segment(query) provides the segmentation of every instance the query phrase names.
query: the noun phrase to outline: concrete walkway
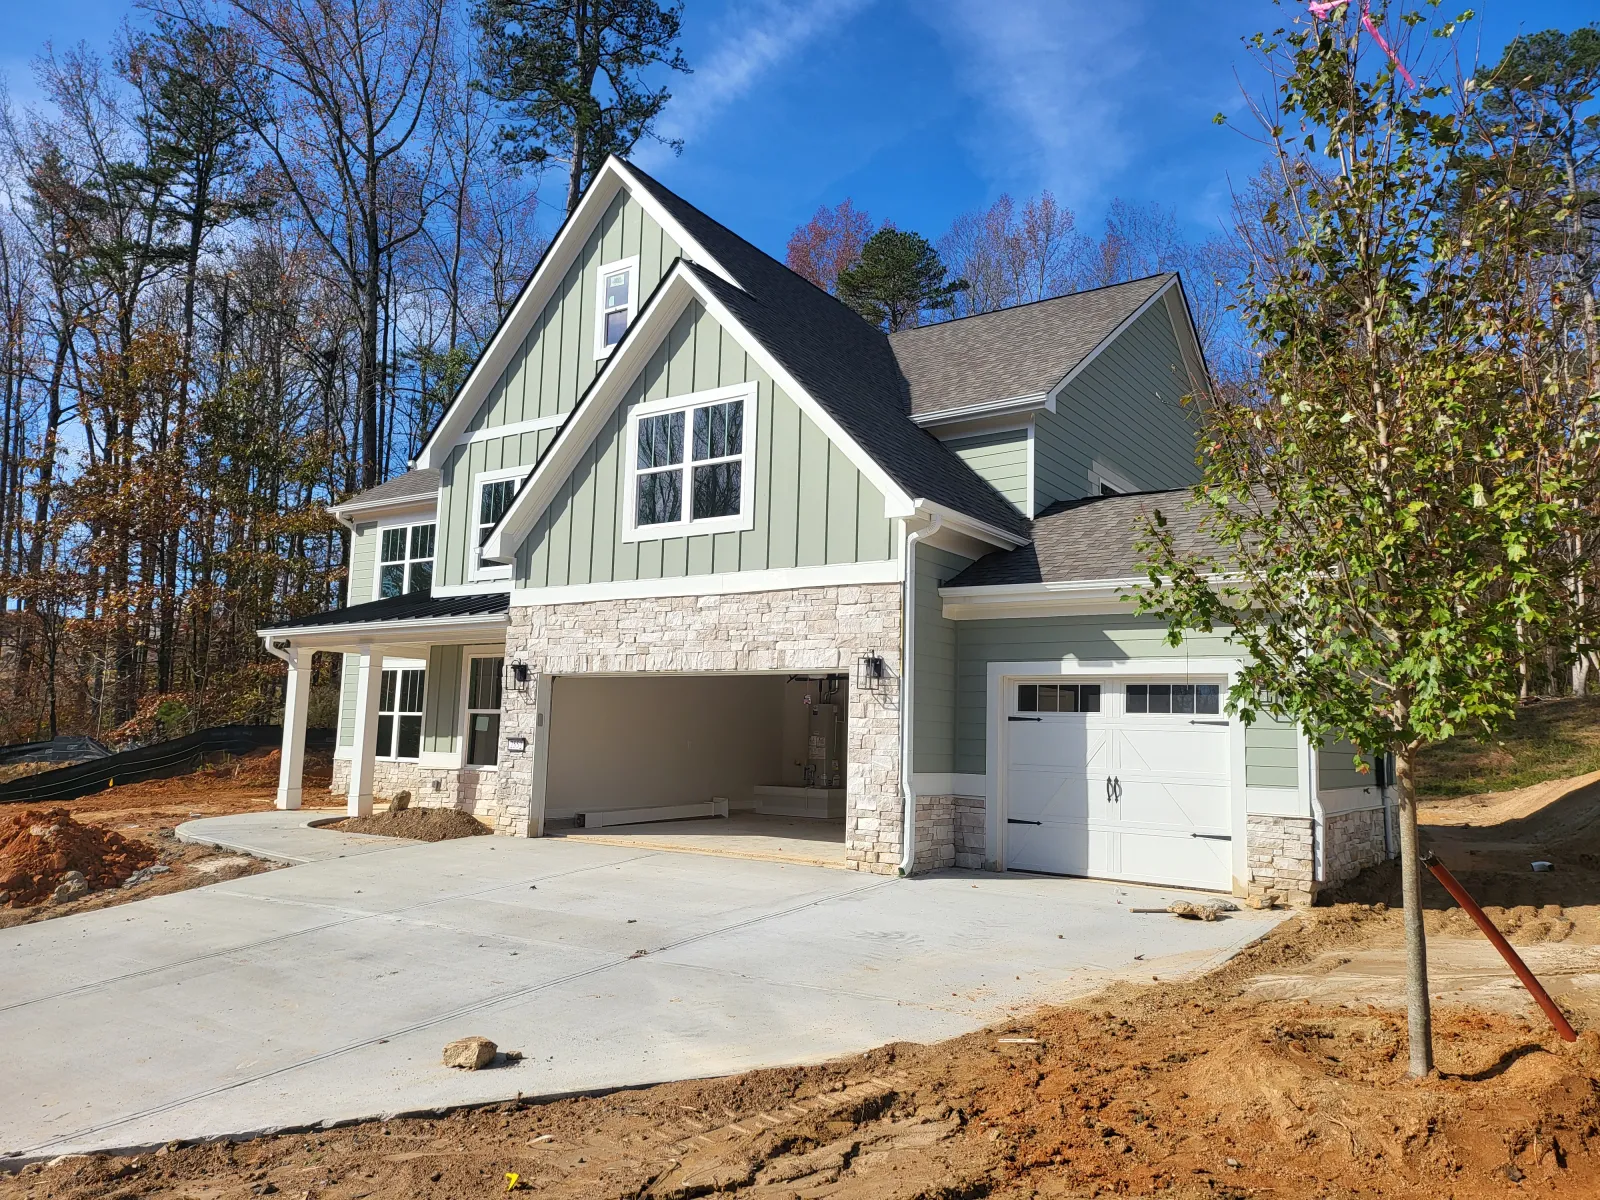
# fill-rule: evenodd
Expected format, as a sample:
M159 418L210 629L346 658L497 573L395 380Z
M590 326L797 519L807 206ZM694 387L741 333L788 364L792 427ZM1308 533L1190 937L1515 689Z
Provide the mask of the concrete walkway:
M135 903L0 931L1 1152L15 1163L72 1151L138 1146L523 1096L547 1096L819 1060L898 1040L929 1041L962 1033L1040 1004L1080 994L1124 973L1140 978L1204 969L1268 930L1280 914L1246 912L1210 925L1128 913L1127 906L1163 904L1168 892L1096 882L951 872L904 881L812 867L595 845L562 839L518 840L481 837L434 844L401 843ZM527 1055L521 1063L471 1074L443 1069L438 1054L447 1040L478 1033ZM289 845L281 813L276 841L256 827L225 844L313 857L314 846ZM301 828L299 839L340 836Z
M273 810L193 820L180 825L174 830L178 840L244 853L273 862L296 865L402 848L414 843L399 839L347 833L313 827L318 823L337 821L345 815L337 810L300 810L289 811Z

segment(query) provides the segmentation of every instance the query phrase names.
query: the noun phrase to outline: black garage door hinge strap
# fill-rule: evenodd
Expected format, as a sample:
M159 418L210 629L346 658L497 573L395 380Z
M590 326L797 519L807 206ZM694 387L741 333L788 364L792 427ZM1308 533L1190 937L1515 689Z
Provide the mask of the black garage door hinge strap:
M1018 722L1028 721L1035 722L1039 722L1043 719L1039 717L1034 717L1010 715L1007 721Z
M1232 841L1231 835L1216 834L1196 833L1192 832L1190 837L1207 840L1213 840Z
M1215 720L1191 719L1189 723L1193 725L1221 726L1226 727L1231 723L1226 720Z
M1013 818L1008 818L1007 824L1020 825L1042 826L1042 821L1017 819Z

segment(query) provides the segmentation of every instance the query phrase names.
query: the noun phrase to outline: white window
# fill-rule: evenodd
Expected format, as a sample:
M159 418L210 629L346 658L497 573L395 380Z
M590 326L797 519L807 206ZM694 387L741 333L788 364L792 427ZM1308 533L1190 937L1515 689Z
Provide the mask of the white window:
M1109 496L1136 493L1140 488L1114 468L1096 459L1092 464L1088 474L1089 487L1087 495L1092 496Z
M1192 714L1215 715L1220 712L1220 684L1175 684L1128 684L1126 690L1126 712L1132 714Z
M502 676L504 665L504 657L474 657L469 660L467 699L466 761L468 766L493 767L497 764L501 717Z
M524 466L481 473L476 480L476 496L473 509L474 523L474 548L471 577L475 581L510 577L511 565L485 560L479 552L495 526L507 512L528 471Z
M636 405L629 417L624 540L639 540L753 528L754 464L749 461L749 448L754 445L755 384L742 385Z
M379 565L376 587L378 598L389 598L412 592L430 593L435 549L436 525L431 523L383 528L380 532Z
M595 358L605 358L621 339L634 318L638 302L638 257L634 257L602 265L598 270L595 321Z
M378 758L390 760L415 760L420 757L425 676L425 669L384 669L381 677L376 752Z

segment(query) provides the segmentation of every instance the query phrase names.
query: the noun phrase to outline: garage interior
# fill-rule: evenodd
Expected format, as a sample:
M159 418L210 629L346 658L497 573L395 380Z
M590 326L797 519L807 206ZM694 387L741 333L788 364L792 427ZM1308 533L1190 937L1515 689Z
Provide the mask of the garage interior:
M742 674L734 675L565 676L553 679L545 802L545 833L588 841L735 855L835 866L844 866L848 679L845 675Z

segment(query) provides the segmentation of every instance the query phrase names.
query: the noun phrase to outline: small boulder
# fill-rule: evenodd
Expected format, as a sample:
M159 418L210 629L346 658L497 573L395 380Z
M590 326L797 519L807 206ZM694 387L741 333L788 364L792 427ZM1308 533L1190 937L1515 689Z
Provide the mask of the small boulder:
M443 1064L449 1067L468 1070L478 1070L490 1064L496 1055L497 1047L495 1043L484 1037L474 1036L456 1040L446 1045L443 1052Z
M85 876L80 872L73 870L64 873L52 895L52 901L56 903L66 902L88 893L90 888Z
M403 790L390 799L389 806L389 812L399 812L407 810L411 805L412 796L409 790Z

